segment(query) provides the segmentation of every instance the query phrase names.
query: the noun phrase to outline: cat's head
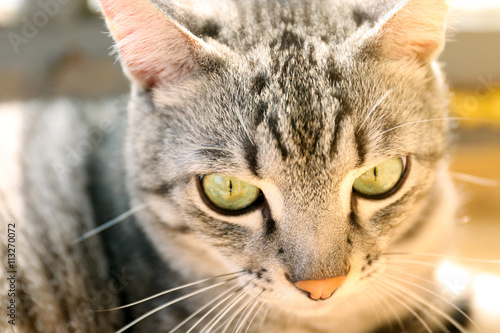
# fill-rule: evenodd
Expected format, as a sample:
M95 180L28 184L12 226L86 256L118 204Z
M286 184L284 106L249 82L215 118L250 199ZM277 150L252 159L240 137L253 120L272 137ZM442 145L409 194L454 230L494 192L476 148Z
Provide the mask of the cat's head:
M446 93L435 59L443 45L447 7L444 0L414 0L376 4L321 1L183 1L101 0L110 30L116 41L122 64L133 85L129 109L128 149L130 187L135 203L146 203L149 209L138 216L160 252L189 274L207 275L245 269L253 279L254 294L266 289L264 297L294 305L316 307L333 304L368 282L381 268L380 254L399 249L429 250L441 245L443 234L451 220L450 197L444 196L450 185L444 160L448 131ZM347 277L335 296L324 302L312 302L297 281L326 280L334 277ZM192 259L193 254L204 259Z

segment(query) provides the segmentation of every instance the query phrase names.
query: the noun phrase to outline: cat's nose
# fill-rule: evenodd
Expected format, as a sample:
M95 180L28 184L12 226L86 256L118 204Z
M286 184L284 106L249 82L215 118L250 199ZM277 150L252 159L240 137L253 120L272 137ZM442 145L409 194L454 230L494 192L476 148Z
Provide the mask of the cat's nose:
M295 286L300 289L308 293L310 298L314 300L325 299L330 298L335 290L342 285L346 278L346 276L338 276L336 277L319 280L307 280L294 282Z

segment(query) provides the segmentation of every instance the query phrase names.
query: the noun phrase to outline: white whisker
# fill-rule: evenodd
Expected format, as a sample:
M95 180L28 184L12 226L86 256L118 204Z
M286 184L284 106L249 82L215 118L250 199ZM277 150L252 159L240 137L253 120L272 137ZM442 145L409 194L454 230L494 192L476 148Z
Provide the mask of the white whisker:
M414 294L402 287L400 283L395 282L390 284L384 281L380 280L378 281L383 284L387 286L385 287L390 287L395 288L406 294L408 296L412 298L416 301L415 306L420 310L425 313L427 317L428 317L442 330L450 333L448 329L444 325L442 321L438 318L436 314L431 311L432 310L438 314L444 316L440 311L435 309L435 307L424 299L418 297Z
M452 176L456 179L462 181L470 183L477 185L488 187L495 187L499 186L499 181L493 179L489 179L472 175L458 172L452 172Z
M391 292L386 288L381 286L382 285L377 285L377 287L381 289L383 291L389 296L395 300L411 313L415 318L417 318L427 331L428 333L432 333L432 331L430 328L420 315L416 312L409 306L397 297Z
M242 127L248 138L252 144L252 145L256 145L255 144L252 138L248 129L243 120L240 110L237 108L235 108L235 110L238 120L242 126Z
M199 294L222 285L230 282L231 279L225 281L206 287L196 291L175 299L157 307L153 309L131 322L114 333L121 333L148 317L155 313L172 305L181 301Z
M217 147L199 146L191 146L189 147L183 147L184 150L192 150L196 151L203 150L210 150L228 152L226 153L234 154L234 152L229 149L225 148Z
M409 265L405 263L396 263L389 261L387 261L383 264L393 268L391 267L395 267L404 268L410 270L410 269L417 272L422 273L423 273L430 270L425 266L411 265Z
M393 270L397 273L399 273L404 274L424 282L428 283L432 285L436 285L436 282L426 278L419 276L419 275L408 272L406 270L402 269L397 269L401 267L388 267L388 269ZM399 265L405 267L407 266L401 265Z
M243 303L240 307L234 311L234 314L223 323L221 324L219 328L214 331L217 332L220 328L224 327L223 332L227 332L229 329L234 320L243 312L254 299L248 295L248 300ZM235 328L238 325L236 324Z
M404 252L398 252L396 253L384 253L381 255L386 256L400 255L413 256L424 256L441 258L446 259L464 261L468 262L489 263L500 264L500 260L480 259L463 257L447 255L432 253ZM399 259L396 260L400 261Z
M215 310L220 306L223 304L232 297L236 295L242 291L242 287L238 286L237 285L238 289L226 297L221 301L218 303L208 311L195 323L191 326L191 328L185 333L189 333L191 332L206 318Z
M358 128L358 130L364 125L372 114L378 107L393 91L393 89L389 89L389 90L385 92L382 96L375 104L371 109L361 124Z
M234 300L227 305L203 328L201 332L211 332L214 327L235 307L246 294L243 291L244 286L240 289L241 295L237 296Z
M234 332L234 333L238 333L242 330L251 314L259 303L258 298L262 295L264 291L263 291L253 299L253 303L251 307L248 308L248 310L244 316L242 316L241 325L239 322L236 324L236 328Z
M244 317L245 317L247 313L252 307L253 304L254 306L257 302L257 299L260 294L258 296L252 297L250 298L246 304L244 309L238 319L238 320L234 326L233 333L236 333L237 330L240 326L240 322L241 324Z
M223 282L224 283L229 282L237 278L246 271L240 271L238 272L230 273L221 275L214 277L201 280L170 289L156 294L138 301L125 305L118 307L107 309L99 310L95 310L95 312L104 312L120 310L126 308L146 302L155 298L186 288L204 283L215 280L219 278L234 275L238 275L228 279Z
M392 305L386 299L382 298L375 298L379 301L383 308L387 310L387 316L390 327L391 325L391 330L394 330L393 323L393 318L391 318L390 313L391 311L393 315L401 329L402 332L404 332L404 326L400 318L400 317ZM374 283L372 284L376 287L378 286Z
M260 327L263 326L265 322L265 318L266 318L270 310L270 308L271 307L267 306L267 310L266 311L263 315L261 319L260 326ZM259 327L259 330L256 331L260 332L261 330ZM251 327L249 326L247 330Z
M260 312L264 306L265 304L266 303L261 303L260 307L256 310L253 316L248 323L247 327L245 331L245 333L248 333L249 330L257 316Z
M415 264L434 268L440 265L440 263L434 263L416 260L395 259L391 259L391 263L402 263Z
M466 318L477 328L479 328L475 322L463 311L457 306L442 296L431 290L410 281L405 280L391 274L383 273L381 274L392 279L394 279L413 286L420 289L425 291L437 297L449 305L461 314Z
M223 297L235 289L239 287L238 285L235 285L214 299L209 302L185 319L180 323L169 331L166 333L172 333L176 331L192 319L202 312L211 305L216 302Z
M381 319L377 310L373 304L373 300L372 298L370 302L368 302L368 303L372 309L375 314L377 319L378 327L382 327L382 323ZM368 289L367 289L363 292L367 293L365 294L371 298L373 297L374 298L378 301L381 301L379 300L378 300L375 294L372 290ZM380 302L379 304L381 304Z
M406 123L396 126L393 127L381 132L379 135L372 139L373 140L391 131L393 131L400 128L409 126L417 124L436 121L455 120L467 120L483 122L491 123L495 123L495 122L483 119L477 118L452 117L442 117L438 118L434 118L415 121L410 122Z
M133 208L120 215L113 219L87 232L79 238L73 241L72 245L79 243L105 230L125 220L129 217L140 211L145 209L148 206L145 204Z

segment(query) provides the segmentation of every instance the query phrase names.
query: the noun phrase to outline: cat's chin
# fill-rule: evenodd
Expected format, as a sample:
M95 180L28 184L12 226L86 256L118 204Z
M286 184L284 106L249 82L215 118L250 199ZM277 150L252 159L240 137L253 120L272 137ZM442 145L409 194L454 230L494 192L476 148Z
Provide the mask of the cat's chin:
M304 300L284 301L285 300L270 299L268 302L281 311L292 315L295 317L305 318L322 317L326 315L330 314L337 308L341 307L344 299L336 298L338 299L332 298L325 300L312 301L304 297Z

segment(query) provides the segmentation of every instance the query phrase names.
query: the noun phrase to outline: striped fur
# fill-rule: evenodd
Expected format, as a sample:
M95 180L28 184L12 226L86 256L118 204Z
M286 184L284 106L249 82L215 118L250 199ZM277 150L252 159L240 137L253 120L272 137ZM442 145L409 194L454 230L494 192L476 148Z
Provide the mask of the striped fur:
M424 252L441 253L452 232L457 200L447 169L449 126L446 87L434 59L441 47L446 15L444 0L435 6L424 0L393 1L267 0L236 1L100 0L124 69L133 84L126 114L110 106L63 115L56 110L43 117L26 111L23 162L23 187L16 182L24 211L14 217L34 227L27 239L43 238L28 255L33 267L21 267L34 281L22 282L26 289L21 330L28 332L110 332L166 302L164 297L125 309L115 316L91 311L131 303L156 292L215 275L245 271L235 282L245 286L241 297L258 297L268 313L249 325L249 332L385 332L399 317L407 332L421 332L423 323L411 321L412 311L383 292L383 274L391 269L384 252ZM199 176L212 173L229 174L262 189L266 202L243 215L225 216L207 206L199 192ZM369 168L393 157L407 157L409 173L398 191L382 200L367 200L352 193L352 182ZM166 332L219 294L208 292L154 314L131 328L131 332ZM323 279L347 274L347 280L328 301L312 301L290 281ZM110 113L115 126L104 131L96 144L68 169L49 166L90 137ZM146 207L120 224L94 238L70 246L71 242L94 224L99 225L134 207ZM79 318L71 309L79 308L89 296L110 289L108 303L91 304L90 312ZM392 311L381 318L367 298L375 296L381 302L392 303ZM433 269L424 267L416 276L396 275L410 283L432 278ZM424 320L435 333L450 322L423 313ZM435 302L435 296L413 287L407 289L429 302ZM456 311L447 302L436 306L448 313ZM432 27L424 34L411 30L421 25ZM238 328L237 320L227 323L230 332ZM68 134L68 123L79 129ZM40 128L41 118L53 118ZM430 290L438 295L442 290L436 285ZM179 290L172 298L187 294ZM407 51L403 38L412 46Z

